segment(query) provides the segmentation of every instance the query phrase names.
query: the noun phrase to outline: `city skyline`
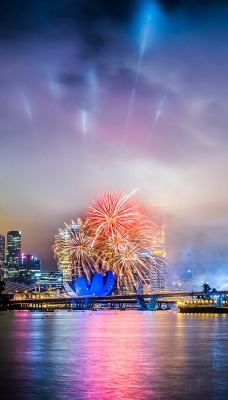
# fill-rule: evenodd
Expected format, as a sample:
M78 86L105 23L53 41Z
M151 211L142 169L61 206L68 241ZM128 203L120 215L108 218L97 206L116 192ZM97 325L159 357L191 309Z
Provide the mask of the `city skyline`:
M57 270L52 248L59 227L83 215L85 209L101 191L114 188L126 192L140 188L136 195L153 219L163 215L167 228L166 248L171 272L188 265L206 279L217 279L214 285L228 284L226 273L228 254L226 239L227 235L228 195L225 176L228 145L226 129L228 121L226 112L228 55L226 48L228 6L225 1L183 1L174 2L145 0L105 1L41 1L13 0L1 5L2 22L0 28L0 43L2 58L0 70L0 113L1 117L0 140L1 171L0 176L0 233L4 235L11 230L21 230L23 234L23 250L29 254L38 254L45 270Z

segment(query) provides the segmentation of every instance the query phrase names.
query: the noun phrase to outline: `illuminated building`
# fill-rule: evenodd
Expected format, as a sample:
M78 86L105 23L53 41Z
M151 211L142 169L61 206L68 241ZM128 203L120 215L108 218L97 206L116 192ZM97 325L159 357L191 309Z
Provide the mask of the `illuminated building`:
M76 277L81 275L82 267L82 266L77 264L74 260L72 260L70 247L68 246L68 242L71 235L71 232L78 231L82 228L80 224L74 224L76 223L69 225L70 230L69 232L69 229L65 229L60 232L58 236L58 253L57 262L58 270L63 276L63 282L66 282L73 281Z
M158 225L160 224L156 224L156 228L155 226L156 231L156 235L155 244L164 245L165 245L165 226L164 224Z
M165 226L164 224L158 225L160 224L156 224L155 229L155 235L153 243L153 251L157 256L166 257L165 242Z
M62 289L63 285L63 277L62 273L52 272L35 272L34 276L35 282L34 280L35 286L35 288L39 290L38 291L42 290L55 289Z
M20 266L18 271L19 273L19 283L23 283L28 285L30 284L34 284L35 280L35 273L40 271L40 261L36 256L22 253Z
M58 257L57 264L58 268L58 272L61 273L63 278L63 282L72 281L74 276L74 271L72 267L70 254L70 250L66 248L67 238L68 240L69 235L67 230L65 230L60 233L60 241L61 241L59 246L60 250Z
M5 258L5 236L1 235L0 236L0 278L3 274L3 270Z
M155 237L153 245L153 251L155 255L159 257L159 258L156 264L157 264L157 268L152 267L151 280L151 290L154 291L158 291L166 289L166 279L167 271L166 260L165 239L165 226L164 224L158 225L160 224L156 224L156 228Z
M70 295L73 290L74 295L83 296L87 295L92 296L106 296L111 294L114 288L114 276L112 272L107 270L105 278L101 275L103 274L95 273L93 276L89 285L88 283L84 277L77 277L74 282L75 283L67 283L67 285L65 285L65 289L68 293Z
M83 275L83 269L82 265L70 257L71 261L71 265L70 263L71 269L71 280L72 282L75 278ZM76 223L70 225L71 234L72 233L78 235L80 230L81 230L81 225L79 224L74 224ZM69 251L69 256L70 254L70 249Z
M7 241L6 262L6 278L9 280L16 282L18 281L18 272L20 264L21 250L21 231L9 231L7 234Z
M151 290L154 291L160 291L166 289L166 266L165 262L161 258L161 260L156 261L156 268L152 268L154 267L152 265L151 282Z

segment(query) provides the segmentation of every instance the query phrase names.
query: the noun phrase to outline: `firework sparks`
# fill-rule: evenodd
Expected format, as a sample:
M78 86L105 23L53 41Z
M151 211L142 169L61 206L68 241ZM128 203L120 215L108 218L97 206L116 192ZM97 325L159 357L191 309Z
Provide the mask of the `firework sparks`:
M103 233L106 237L111 236L118 237L123 235L140 220L141 212L140 206L132 197L134 191L127 195L121 193L113 190L114 191L109 191L99 195L97 200L93 202L93 206L89 208L91 211L87 213L95 232L93 244L99 236Z
M77 275L84 275L89 281L92 274L97 271L98 267L97 258L95 255L95 249L92 249L92 242L91 229L88 223L88 221L84 222L80 219L78 219L76 224L73 220L70 225L65 224L65 230L60 229L58 234L55 238L55 243L53 247L55 258L60 261L68 256L69 261L72 267L77 270Z
M152 278L152 274L156 274L164 270L166 265L165 260L161 257L157 256L153 253L151 243L150 244L150 251L146 250L144 246L145 242L140 236L140 232L134 237L131 231L131 236L115 237L110 237L102 248L100 257L103 261L103 265L107 270L111 270L116 277L117 282L117 286L119 289L123 286L130 291L135 291L138 283L142 286L149 283Z
M70 226L65 223L65 229L60 229L58 234L55 238L55 243L53 247L55 258L60 261L63 256L68 256L72 265L77 271L76 275L80 276L83 275L90 281L91 277L94 272L103 272L111 270L116 277L117 285L119 289L124 285L125 288L132 291L136 290L137 284L143 285L149 283L153 273L159 273L159 269L164 269L165 264L165 260L161 257L156 256L153 252L154 236L154 224L144 217L141 206L133 197L135 191L127 195L117 191L113 190L99 195L97 199L93 204L88 213L88 219L84 222L79 218L76 224L73 220Z

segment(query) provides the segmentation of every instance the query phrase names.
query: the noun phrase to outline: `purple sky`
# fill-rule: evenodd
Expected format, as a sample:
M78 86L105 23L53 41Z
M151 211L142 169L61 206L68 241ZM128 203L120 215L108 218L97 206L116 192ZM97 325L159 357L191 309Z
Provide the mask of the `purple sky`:
M36 254L41 258L43 269L56 269L51 247L59 227L84 214L93 199L104 189L114 188L128 192L140 187L137 196L151 214L164 216L167 223L167 249L171 272L190 267L199 278L221 286L225 282L228 259L228 189L227 185L228 119L227 105L228 101L228 8L226 1L180 0L173 1L89 0L13 0L1 2L0 39L0 161L0 233L5 235L8 230L22 229L22 251Z

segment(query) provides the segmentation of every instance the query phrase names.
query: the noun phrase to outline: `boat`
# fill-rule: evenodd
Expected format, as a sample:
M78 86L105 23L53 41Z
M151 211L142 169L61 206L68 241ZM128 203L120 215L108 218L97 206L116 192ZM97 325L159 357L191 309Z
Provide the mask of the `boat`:
M200 306L196 305L192 306L186 305L188 306L180 306L179 308L179 312L182 313L188 313L209 314L224 314L228 313L228 306Z

